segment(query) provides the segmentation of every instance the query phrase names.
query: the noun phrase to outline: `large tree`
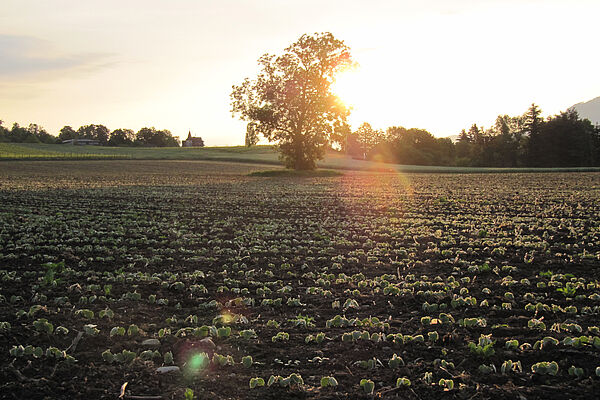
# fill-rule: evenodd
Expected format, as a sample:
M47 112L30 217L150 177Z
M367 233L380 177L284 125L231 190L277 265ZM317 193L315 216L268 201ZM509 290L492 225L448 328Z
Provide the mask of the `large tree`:
M136 136L133 130L129 129L115 129L110 134L110 138L107 144L110 146L129 146L133 145Z
M523 120L523 133L528 139L527 143L526 156L527 165L537 167L541 166L545 163L544 159L544 155L541 149L543 140L540 135L544 121L541 115L541 111L538 106L533 103L532 104L526 113L522 116Z
M78 133L72 127L67 125L62 128L59 132L58 139L61 142L66 140L77 139L78 137Z
M346 119L350 110L330 91L337 72L352 65L350 50L343 41L336 39L330 32L311 35L304 35L278 56L265 54L258 60L261 70L255 80L245 79L241 85L233 87L231 95L232 113L251 123L249 128L253 134L262 134L267 140L277 142L283 160L288 168L301 169L314 169L317 160L322 158L329 142L336 133L347 130Z
M9 130L3 126L3 122L4 121L0 120L0 142L3 142L8 141L7 134L8 136Z
M79 139L86 139L97 140L99 144L103 146L107 144L109 139L110 131L106 126L99 124L91 124L82 126L78 129L77 134Z
M141 146L150 147L179 147L179 142L177 138L173 137L170 131L165 129L163 130L158 130L153 127L144 127L137 132L135 136L135 140L134 144Z

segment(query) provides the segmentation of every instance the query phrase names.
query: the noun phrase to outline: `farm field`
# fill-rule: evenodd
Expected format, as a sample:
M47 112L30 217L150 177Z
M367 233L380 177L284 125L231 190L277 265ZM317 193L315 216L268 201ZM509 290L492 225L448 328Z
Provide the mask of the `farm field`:
M427 174L347 171L340 177L263 177L248 174L278 167L253 163L168 160L100 160L96 161L7 161L0 163L0 398L109 398L184 399L187 388L199 399L564 399L588 399L600 393L600 208L600 173Z
M151 147L116 147L94 146L77 146L57 144L25 143L0 143L0 161L13 160L62 160L97 159L168 160L202 160L266 164L281 166L275 147L270 145L261 145L249 147L239 146L210 147L194 148L172 147L155 148ZM346 170L413 173L426 172L455 173L546 172L600 172L600 167L538 168L534 170L526 168L467 167L410 165L394 164L354 159L342 153L334 151L328 151L323 159L317 163L319 168Z

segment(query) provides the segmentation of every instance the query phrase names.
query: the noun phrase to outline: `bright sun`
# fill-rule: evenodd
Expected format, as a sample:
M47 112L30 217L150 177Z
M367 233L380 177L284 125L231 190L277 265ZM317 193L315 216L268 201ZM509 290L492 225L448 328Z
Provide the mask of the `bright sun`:
M348 107L352 109L349 120L350 124L356 127L361 123L366 121L379 125L383 119L381 115L381 100L385 93L381 92L380 88L385 87L385 82L378 82L377 76L368 73L359 67L356 67L339 72L331 88L332 92ZM386 99L391 102L394 99Z
M357 68L353 68L342 71L338 74L337 74L334 82L332 86L332 90L346 106L355 108L365 96L363 81L360 72Z

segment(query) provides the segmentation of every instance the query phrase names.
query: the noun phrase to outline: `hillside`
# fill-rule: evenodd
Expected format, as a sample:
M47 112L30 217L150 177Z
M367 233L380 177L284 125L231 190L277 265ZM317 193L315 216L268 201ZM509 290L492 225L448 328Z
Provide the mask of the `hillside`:
M597 97L589 101L576 104L572 106L578 113L580 117L589 119L592 123L596 124L600 124L600 97Z

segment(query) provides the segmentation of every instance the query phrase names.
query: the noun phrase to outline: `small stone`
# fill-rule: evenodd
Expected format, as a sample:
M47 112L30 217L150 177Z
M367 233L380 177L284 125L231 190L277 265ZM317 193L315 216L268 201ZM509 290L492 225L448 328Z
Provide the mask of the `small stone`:
M212 340L211 338L205 338L201 340L200 339L199 343L204 346L205 346L209 349L214 349L216 346Z
M164 367L160 367L156 369L156 372L161 373L165 373L178 372L180 371L180 368L177 366L166 366Z
M159 340L157 339L147 339L142 342L142 346L154 348L156 347L160 347L161 344Z

